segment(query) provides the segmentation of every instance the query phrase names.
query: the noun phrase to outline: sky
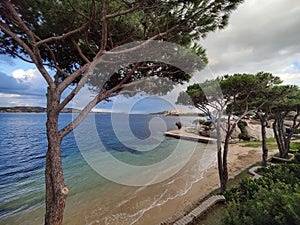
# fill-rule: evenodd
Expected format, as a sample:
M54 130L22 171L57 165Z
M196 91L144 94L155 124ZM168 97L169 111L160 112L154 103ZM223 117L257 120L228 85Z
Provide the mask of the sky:
M299 0L247 0L231 14L228 26L224 30L218 31L208 34L206 38L200 40L200 44L205 48L209 61L208 66L200 72L194 75L192 82L198 82L206 78L212 78L226 74L243 73L256 73L261 71L270 72L280 77L284 82L284 84L295 84L300 86L300 5ZM0 54L0 106L46 106L46 83L33 65ZM177 109L181 107L174 104L179 92L184 91L187 85L179 86L166 97L136 97L129 99L118 97L112 102L102 103L97 107L104 111L127 111L139 113L148 112L158 112L167 109ZM87 90L83 90L73 103L73 106L81 108L90 99L91 95Z

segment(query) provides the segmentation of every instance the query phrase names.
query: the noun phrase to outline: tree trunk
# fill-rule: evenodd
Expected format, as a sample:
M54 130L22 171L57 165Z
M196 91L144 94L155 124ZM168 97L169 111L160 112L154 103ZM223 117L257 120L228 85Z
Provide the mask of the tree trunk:
M220 194L224 194L225 190L226 191L228 179L228 170L227 159L229 147L229 140L236 126L236 123L230 124L230 121L228 121L227 128L226 136L225 137L223 151L223 155L222 152L221 139L222 141L221 132L221 128L220 123L217 127L218 147L218 168L220 183Z
M289 133L285 139L284 141L285 151L284 151L282 156L283 158L287 158L288 154L290 150L290 142L292 135L292 133Z
M48 90L48 99L47 124L46 122L48 145L48 150L46 156L46 166L45 173L46 193L45 200L46 206L45 221L45 225L61 225L63 220L63 215L66 202L66 198L68 193L68 188L65 186L64 181L62 165L61 152L60 146L62 138L60 136L58 130L58 116L57 107L58 98L53 98L54 95L51 96Z
M222 147L220 146L219 145L217 154L218 160L218 169L220 184L220 194L223 194L226 189L226 182L224 178L223 159L222 161Z
M262 166L266 166L267 165L268 151L266 137L266 129L267 123L266 119L263 115L259 115L261 126L262 143Z
M283 125L281 125L281 121L277 120L276 121L276 117L273 123L273 130L276 140L279 151L280 158L281 157L285 156L284 155L285 149L284 140L284 136Z
M224 185L225 181L224 183L223 163L222 154L222 143L221 128L220 119L218 118L216 122L215 126L217 137L217 155L218 167L218 171L220 183L220 193L223 194L226 188Z
M226 191L228 179L228 169L227 162L228 148L228 144L229 138L227 141L227 137L225 140L223 152L223 163L222 168L223 168L221 177L220 182L220 190L221 194L224 194L225 190Z

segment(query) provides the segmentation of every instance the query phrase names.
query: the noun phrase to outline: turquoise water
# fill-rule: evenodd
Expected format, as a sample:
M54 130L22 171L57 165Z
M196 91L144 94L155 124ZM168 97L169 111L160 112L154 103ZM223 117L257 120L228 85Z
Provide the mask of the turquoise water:
M180 118L151 115L103 114L91 114L77 129L66 137L62 144L62 152L65 182L70 190L67 202L64 224L138 224L139 219L150 209L186 193L195 182L202 178L203 172L215 162L215 153L205 145L193 142L164 137L163 131L176 129L175 123ZM42 224L44 212L44 177L45 155L47 147L45 128L46 114L6 114L2 113L0 119L0 224ZM61 114L60 125L62 127L72 120L72 114ZM189 123L192 118L183 118L184 123Z

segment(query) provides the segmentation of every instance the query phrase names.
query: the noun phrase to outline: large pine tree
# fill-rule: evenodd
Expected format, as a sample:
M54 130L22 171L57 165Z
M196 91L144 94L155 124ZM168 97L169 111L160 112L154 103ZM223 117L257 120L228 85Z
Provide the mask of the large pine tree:
M171 42L184 47L191 47L195 54L206 61L205 53L201 47L195 43L209 32L222 28L226 25L230 14L242 0L195 0L191 1L171 0L167 1L151 0L120 0L112 1L104 0L100 1L92 0L21 0L1 0L0 5L0 53L16 57L28 62L34 63L37 68L48 84L47 97L47 126L48 147L46 159L46 205L45 224L53 225L62 223L68 189L64 183L60 146L62 139L78 125L92 108L101 101L117 94L130 83L135 82L149 76L166 77L178 82L188 80L190 76L172 65L161 64L157 67L157 62L133 62L129 65L124 65L107 80L103 71L99 72L97 66L103 57L118 47L131 42L157 40ZM93 88L96 93L94 98L71 123L62 129L58 129L58 117L60 112L74 97L88 81L93 82L92 76L105 81L100 88L97 84L92 83ZM164 68L157 74L157 68ZM66 92L70 87L72 91ZM51 73L47 72L50 67Z

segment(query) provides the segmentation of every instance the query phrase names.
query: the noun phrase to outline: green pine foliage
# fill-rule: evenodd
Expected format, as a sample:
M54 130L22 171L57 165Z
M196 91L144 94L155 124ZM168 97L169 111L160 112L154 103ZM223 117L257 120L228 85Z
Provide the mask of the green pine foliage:
M300 163L295 163L293 164L288 164L274 165L260 169L259 173L263 175L259 180L244 179L237 188L234 188L225 193L226 198L228 201L228 211L222 220L222 225L284 225L300 225Z
M250 139L250 138L246 129L247 123L247 122L240 120L237 124L237 125L239 128L241 132L239 135L239 138L242 140L249 141Z

